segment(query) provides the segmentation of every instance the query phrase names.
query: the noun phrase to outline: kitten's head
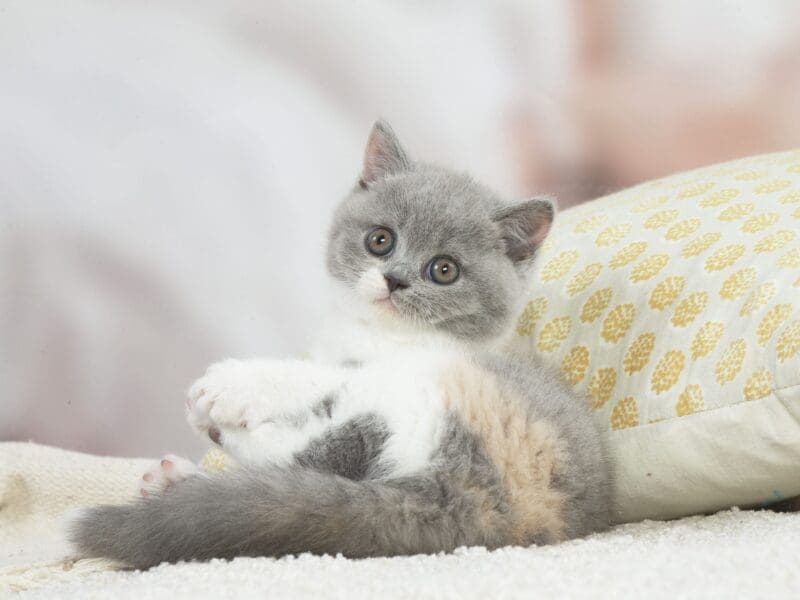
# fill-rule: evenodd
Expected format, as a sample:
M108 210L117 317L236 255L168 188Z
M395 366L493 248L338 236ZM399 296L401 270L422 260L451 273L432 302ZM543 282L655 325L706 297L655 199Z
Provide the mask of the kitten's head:
M510 205L465 174L410 161L389 125L379 121L373 128L367 144L361 178L357 187L342 201L335 214L328 245L327 266L334 278L343 283L352 303L374 316L397 324L441 332L463 340L483 341L504 333L517 315L526 286L526 280L535 252L548 233L555 213L551 201L539 198Z

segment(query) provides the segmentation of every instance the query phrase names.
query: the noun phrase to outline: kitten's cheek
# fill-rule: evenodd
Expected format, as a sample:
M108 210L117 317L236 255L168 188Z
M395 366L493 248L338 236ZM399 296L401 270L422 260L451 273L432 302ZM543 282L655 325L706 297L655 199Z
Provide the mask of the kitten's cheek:
M388 291L384 277L377 268L371 268L362 275L355 287L356 294L363 300L370 302L384 299L388 295Z

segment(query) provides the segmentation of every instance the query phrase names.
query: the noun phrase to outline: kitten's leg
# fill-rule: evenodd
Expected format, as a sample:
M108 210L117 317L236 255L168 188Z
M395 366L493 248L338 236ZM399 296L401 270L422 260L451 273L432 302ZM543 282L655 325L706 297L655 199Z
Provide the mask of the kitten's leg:
M307 446L295 455L295 460L298 465L326 473L330 473L354 480L367 479L386 474L379 460L389 433L385 421L377 414L365 414L351 419L339 425L333 426L309 442Z
M317 442L323 434L327 436L352 421L363 423L365 418L376 426L371 429L382 431L380 470L372 455L369 460L372 469L396 475L412 473L425 466L437 442L445 410L438 389L438 361L416 351L410 358L368 364L359 369L328 367L302 361L227 361L214 366L190 390L188 417L193 426L219 444L239 462L250 467L268 464L289 465L311 444L318 461L327 462L326 470L339 473L362 473L364 461L350 455L364 456L364 448L375 446L376 434L345 434L346 428L338 430L342 441L325 452Z
M310 440L322 433L331 423L331 408L351 369L322 366L303 361L257 360L240 361L229 360L210 367L206 374L191 387L187 404L187 419L196 430L221 446L241 463L246 465L275 464L287 464L292 461L295 454L305 448Z

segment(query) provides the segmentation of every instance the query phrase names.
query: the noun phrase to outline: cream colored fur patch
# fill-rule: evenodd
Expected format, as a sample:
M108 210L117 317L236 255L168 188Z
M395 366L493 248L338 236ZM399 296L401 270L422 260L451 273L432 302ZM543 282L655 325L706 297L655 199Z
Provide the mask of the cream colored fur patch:
M543 537L549 542L564 539L564 522L562 514L563 496L552 484L553 476L564 456L562 443L549 423L535 418L517 394L501 385L493 374L466 360L458 360L448 364L440 381L445 408L458 414L471 431L483 440L485 450L500 473L516 518L512 530L518 544L528 544Z

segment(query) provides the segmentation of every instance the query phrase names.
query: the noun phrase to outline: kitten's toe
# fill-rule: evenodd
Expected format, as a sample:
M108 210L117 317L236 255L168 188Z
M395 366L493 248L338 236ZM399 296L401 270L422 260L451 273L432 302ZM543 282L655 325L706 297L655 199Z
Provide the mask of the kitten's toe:
M174 455L167 455L156 463L142 476L140 484L140 496L146 497L163 493L175 484L189 477L198 472L198 468L195 464L188 460Z

